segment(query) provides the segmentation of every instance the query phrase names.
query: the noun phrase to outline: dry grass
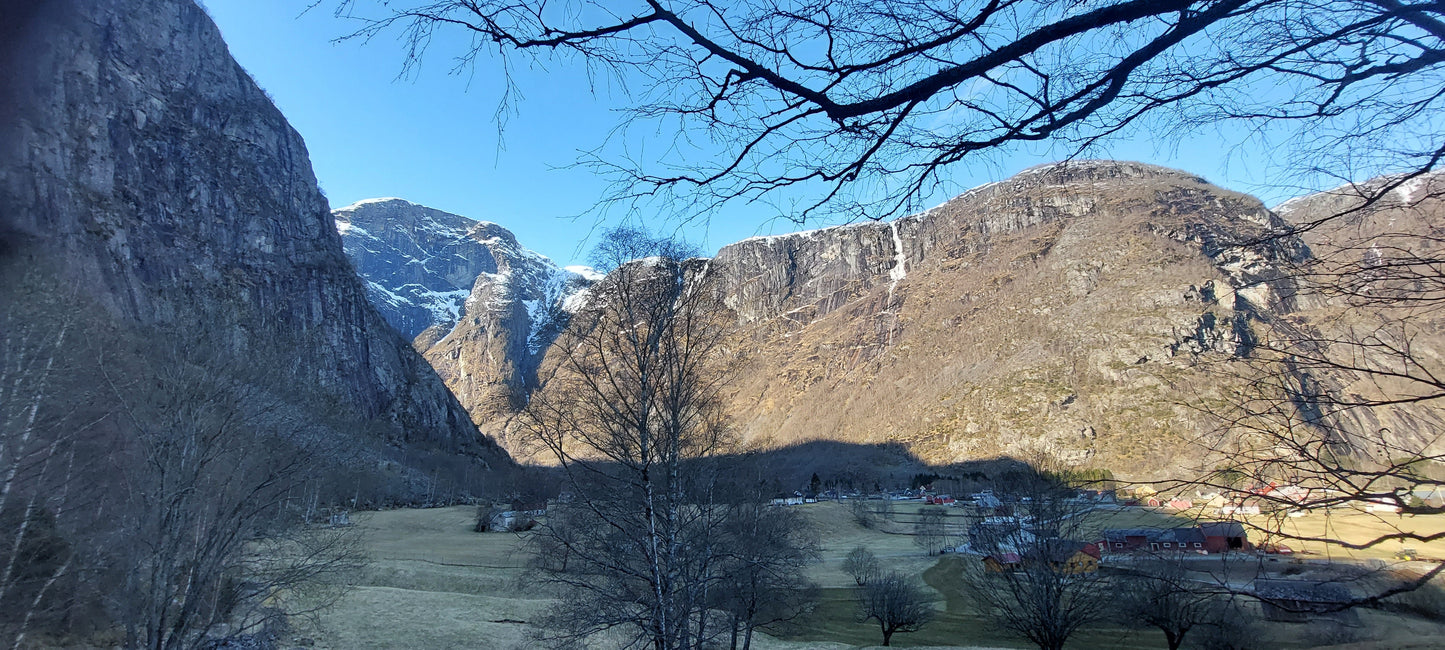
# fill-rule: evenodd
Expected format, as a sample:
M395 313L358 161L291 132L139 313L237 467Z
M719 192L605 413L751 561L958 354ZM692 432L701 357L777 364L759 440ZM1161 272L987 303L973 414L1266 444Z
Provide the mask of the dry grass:
M314 639L318 648L530 648L536 619L556 600L546 590L525 580L525 539L517 535L472 533L474 511L468 506L425 510L399 510L355 515L372 564L356 578L357 587L319 619L320 627L302 626L300 635ZM959 556L925 557L906 533L920 505L895 503L895 520L875 530L858 527L842 504L822 503L799 507L823 540L822 561L809 569L810 577L823 587L819 608L800 628L756 639L759 650L798 650L804 648L853 648L878 643L882 637L874 626L857 622L852 579L841 571L842 557L859 544L872 550L888 568L919 576L935 595L938 618L919 633L896 635L894 645L913 647L1026 647L1017 640L993 629L978 617L961 591ZM1302 647L1323 642L1351 642L1350 648L1374 650L1390 647L1427 647L1445 628L1420 618L1376 611L1362 612L1366 637L1336 640L1311 637L1314 629L1303 625L1277 625L1270 646ZM1088 535L1104 528L1182 524L1187 519L1147 508L1094 511L1083 524ZM1084 631L1071 648L1154 648L1163 644L1157 633L1106 627ZM1362 513L1333 513L1327 523L1322 515L1290 520L1304 531L1330 524L1330 530L1350 536L1369 535L1383 523ZM1407 525L1441 526L1445 516L1402 518ZM961 512L949 508L950 522L962 529ZM1435 554L1436 545L1418 545L1425 554Z

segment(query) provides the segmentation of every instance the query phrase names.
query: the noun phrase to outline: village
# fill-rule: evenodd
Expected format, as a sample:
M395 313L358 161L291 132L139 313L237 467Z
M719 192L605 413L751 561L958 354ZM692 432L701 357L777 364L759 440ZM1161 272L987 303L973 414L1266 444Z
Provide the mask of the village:
M1445 516L1426 514L1372 512L1364 507L1305 513L1224 514L1198 506L1176 511L1163 499L1151 507L1148 496L1122 490L1076 494L1077 540L1048 546L1057 572L1081 579L1113 580L1164 560L1182 565L1195 585L1250 594L1246 615L1266 647L1299 648L1347 642L1360 649L1404 647L1445 634L1445 600L1436 584L1369 606L1340 611L1338 604L1354 598L1353 586L1417 575L1437 565L1432 561L1394 559L1400 544L1354 552L1335 544L1293 541L1285 545L1265 533L1276 521L1303 537L1319 536L1327 525L1343 541L1361 541L1400 527L1425 534L1445 532ZM318 615L317 647L347 648L394 639L457 648L484 637L494 647L525 647L556 595L530 579L530 526L544 520L550 503L517 501L492 505L353 513L351 520L363 533L373 563L355 577L356 585L331 609ZM879 643L877 626L859 621L855 580L843 569L847 553L862 545L889 568L917 578L931 596L935 618L920 630L895 636L892 645L944 647L1025 647L990 625L963 593L962 579L972 562L995 571L1025 571L1006 551L984 554L974 544L986 541L986 527L1017 524L1027 502L986 491L956 495L916 488L868 493L778 494L775 508L796 509L817 533L822 549L806 575L819 588L817 606L795 623L763 630L753 647L783 650L866 647ZM1068 648L1164 648L1160 632L1113 621L1081 629ZM949 540L934 556L914 542L920 511L942 512ZM1417 557L1445 557L1445 542L1412 543ZM871 513L868 527L860 524L852 505L865 504Z
M769 500L770 507L796 509L818 528L824 544L819 564L808 573L822 588L822 600L807 622L771 630L778 647L814 647L811 642L830 641L852 646L876 643L875 632L858 623L852 583L840 568L849 550L865 546L885 564L921 578L940 597L938 619L918 632L900 635L894 643L941 645L1012 645L989 630L960 592L960 580L973 562L992 574L1030 571L1032 562L1046 563L1047 570L1077 580L1115 581L1165 565L1180 567L1184 579L1201 590L1244 596L1250 616L1282 640L1279 647L1308 647L1326 640L1352 639L1371 624L1390 618L1400 634L1415 634L1445 613L1437 586L1431 585L1381 606L1355 607L1362 594L1378 592L1382 585L1402 584L1432 570L1445 555L1440 543L1380 545L1361 551L1310 540L1330 529L1344 545L1402 529L1425 533L1445 531L1445 516L1438 514L1436 494L1400 499L1400 504L1377 502L1313 509L1286 506L1321 496L1290 485L1262 485L1232 500L1213 494L1162 494L1142 485L1109 490L1075 489L1050 516L1036 500L987 490L955 495L928 486L871 492L833 489L779 493ZM515 502L481 507L474 530L515 533L483 538L514 544L547 515L547 501ZM1079 647L1159 647L1147 631L1117 622L1081 631ZM920 547L921 524L929 512L940 513L945 539L934 552ZM1042 535L1037 521L1051 516L1069 521L1067 538Z

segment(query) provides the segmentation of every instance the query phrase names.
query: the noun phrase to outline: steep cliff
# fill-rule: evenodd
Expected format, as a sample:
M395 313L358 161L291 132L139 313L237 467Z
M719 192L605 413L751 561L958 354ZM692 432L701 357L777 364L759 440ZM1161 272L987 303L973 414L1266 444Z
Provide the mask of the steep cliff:
M479 432L426 362L381 319L352 269L308 161L305 144L263 92L229 54L215 25L192 0L50 0L2 5L0 26L0 224L12 255L22 255L56 272L120 323L150 332L184 332L236 357L282 366L289 385L274 387L303 409L323 407L355 417L356 430L333 432L354 439L359 449L464 452L491 464L509 462L505 453Z
M1311 330L1316 340L1325 342L1323 355L1340 363L1328 372L1312 372L1311 380L1343 402L1364 404L1375 400L1439 395L1439 378L1445 370L1445 315L1438 310L1445 297L1442 273L1445 256L1445 173L1438 172L1409 179L1388 190L1399 178L1379 178L1293 199L1274 208L1286 220L1308 229L1302 235L1314 254L1304 276L1322 298L1288 320ZM1405 400L1401 403L1342 409L1339 414L1340 429L1365 435L1365 440L1355 439L1358 454L1384 461L1396 460L1411 450L1445 454L1445 444L1436 433L1445 428L1445 410L1436 399Z
M889 223L866 222L785 235L752 238L722 248L700 271L732 313L731 346L744 360L730 386L733 422L746 444L762 448L824 440L864 443L901 443L927 461L944 462L1004 455L1029 458L1044 455L1067 464L1164 466L1177 452L1177 440L1209 425L1197 406L1217 401L1231 386L1215 365L1249 354L1262 334L1261 323L1311 304L1284 271L1309 253L1295 237L1255 246L1240 245L1286 226L1256 199L1219 188L1183 172L1128 162L1082 161L1031 169L1005 181L976 188L932 210ZM507 410L472 411L484 428L506 439ZM459 350L451 363L477 362L479 358ZM488 333L509 336L501 322Z
M723 248L711 264L720 290L739 317L738 337L752 353L737 385L732 412L746 440L765 447L806 441L901 442L926 460L941 462L1006 455L1027 458L1044 455L1069 464L1162 464L1170 459L1177 436L1200 429L1204 417L1189 405L1219 395L1220 380L1207 369L1208 362L1249 352L1258 319L1295 308L1299 298L1279 263L1304 257L1307 249L1292 239L1254 250L1232 245L1282 225L1258 200L1217 188L1182 172L1132 163L1088 161L1034 168L1000 183L977 188L927 212L890 223L869 223L749 240Z
M511 232L494 223L482 222L394 198L366 200L334 211L336 226L358 273L366 280L370 298L388 321L413 341L478 423L503 422L524 405L540 360L598 275L588 267L558 267L549 259L521 246Z

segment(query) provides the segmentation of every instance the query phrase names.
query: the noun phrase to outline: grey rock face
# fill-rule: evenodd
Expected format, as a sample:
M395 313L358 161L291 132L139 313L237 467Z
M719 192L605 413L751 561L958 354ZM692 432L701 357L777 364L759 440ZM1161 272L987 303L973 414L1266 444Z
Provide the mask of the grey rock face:
M879 285L890 287L883 309L892 309L901 296L896 289L912 267L945 257L957 257L987 249L991 239L1089 215L1103 203L1146 203L1171 215L1189 215L1183 226L1157 233L1200 248L1240 291L1240 296L1264 309L1287 308L1294 289L1272 261L1301 258L1309 252L1295 239L1284 240L1263 253L1236 245L1247 238L1241 233L1287 226L1253 198L1225 199L1202 179L1170 169L1137 163L1110 161L1082 161L1031 168L1007 180L975 188L931 210L885 223L867 222L798 233L753 238L721 248L712 267L728 304L746 322L783 316L802 325L827 314ZM1187 181L1198 189L1173 188L1166 196L1141 190L1162 179ZM1122 196L1111 196L1110 187L1125 191ZM1117 211L1135 206L1109 205Z
M386 442L403 447L465 452L503 463L507 456L480 434L431 369L368 303L364 288L352 270L310 166L304 142L256 84L230 56L215 25L192 0L51 0L32 3L8 3L0 12L0 190L0 229L23 239L119 321L160 330L202 330L215 345L246 357L287 360L293 394L331 401L349 413L376 423Z
M578 306L585 300L588 287L599 277L586 267L558 268L551 260L521 246L512 232L495 223L481 222L398 199L371 199L333 211L337 227L358 273L366 280L370 299L393 326L412 340L479 424L507 418L524 405L542 356Z
M448 329L455 323L476 278L483 273L498 273L498 262L487 242L488 228L479 228L472 237L472 230L482 224L473 220L394 198L365 200L333 211L337 230L341 233L345 250L359 274L367 283L368 295L387 321L407 338L412 339L434 325Z

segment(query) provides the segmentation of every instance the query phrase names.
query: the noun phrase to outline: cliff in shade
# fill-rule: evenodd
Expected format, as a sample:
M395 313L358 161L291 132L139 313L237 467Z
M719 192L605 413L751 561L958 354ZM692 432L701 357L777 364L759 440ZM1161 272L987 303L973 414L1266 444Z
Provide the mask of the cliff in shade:
M9 255L54 271L116 322L139 331L184 333L236 356L282 367L289 385L273 387L304 410L325 408L354 419L355 428L333 432L384 458L405 458L409 452L463 453L490 465L511 463L505 453L477 429L428 364L382 319L353 270L310 166L305 144L260 88L231 57L215 25L192 0L51 0L5 4L0 18L0 223Z
M346 251L367 286L372 301L391 325L411 339L478 423L504 421L525 405L528 392L535 387L538 363L577 306L585 300L587 288L601 276L583 266L557 267L551 260L521 246L511 232L494 223L477 221L395 198L365 200L332 212Z
M1445 351L1445 314L1438 309L1445 297L1440 281L1441 261L1445 259L1445 173L1435 172L1406 180L1379 178L1289 200L1273 208L1283 218L1308 229L1301 235L1314 254L1311 278L1322 284L1322 298L1307 309L1289 316L1288 322L1313 329L1320 338L1336 342L1337 358L1389 370L1403 369L1424 382L1373 375L1342 369L1318 379L1327 390L1352 403L1379 400L1387 390L1392 397L1437 394ZM1341 429L1363 435L1364 440L1354 440L1356 453L1385 462L1398 460L1406 448L1445 454L1445 442L1437 434L1445 428L1445 409L1429 401L1349 409L1340 414ZM1390 353L1389 349L1409 351L1410 362ZM1386 440L1395 450L1382 449L1378 441Z

